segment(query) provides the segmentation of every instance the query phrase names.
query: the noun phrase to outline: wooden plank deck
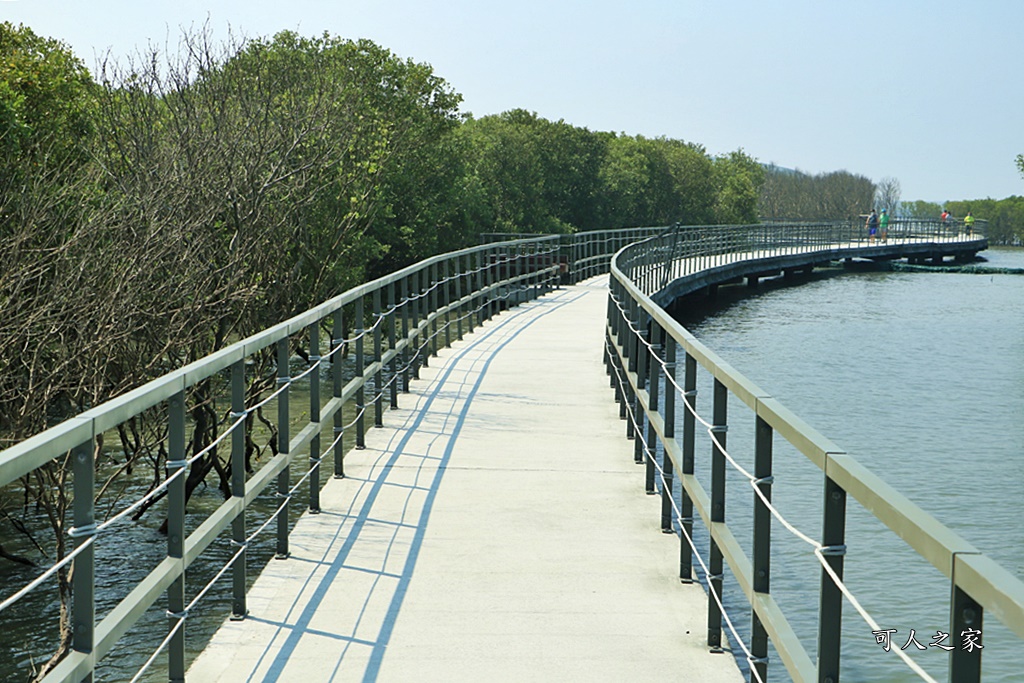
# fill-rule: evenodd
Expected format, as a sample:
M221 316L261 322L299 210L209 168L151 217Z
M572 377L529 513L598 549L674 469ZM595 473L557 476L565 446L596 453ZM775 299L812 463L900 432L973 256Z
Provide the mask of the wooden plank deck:
M328 481L321 496L322 514L303 516L294 526L289 560L272 560L250 590L246 621L226 621L188 671L187 681L620 681L624 680L734 682L743 680L731 656L706 651L706 596L701 586L677 581L679 539L659 533L660 498L644 495L642 470L634 463L601 360L607 276L561 290L500 314L433 359L396 410L385 413L385 428L369 430L366 449L348 453L345 479Z

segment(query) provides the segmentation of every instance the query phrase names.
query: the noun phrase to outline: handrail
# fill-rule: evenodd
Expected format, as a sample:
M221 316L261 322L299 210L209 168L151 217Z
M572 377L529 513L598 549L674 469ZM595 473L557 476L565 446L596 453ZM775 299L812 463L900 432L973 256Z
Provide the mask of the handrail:
M770 638L794 681L839 681L842 601L845 597L877 631L878 627L842 583L847 495L852 497L949 579L951 588L951 632L954 638L981 631L982 615L987 610L1024 639L1024 584L879 478L707 348L660 306L675 294L711 286L739 276L754 277L787 269L800 269L828 259L870 255L889 258L899 254L971 254L986 246L983 227L976 224L971 235L961 226L932 221L916 221L891 224L887 244L867 243L860 224L775 224L679 228L623 248L612 258L605 359L628 432L635 440L636 460L647 464L647 491L654 494L656 480L661 480L663 531L679 530L683 558L680 578L690 579L692 542L693 510L703 520L710 538L709 585L709 647L721 646L723 559L752 607L754 616L749 646L739 644L746 652L753 682L767 676L767 646ZM769 592L771 519L787 524L771 505L772 475L771 453L774 434L783 438L824 472L824 518L819 541L805 537L822 566L816 665ZM744 403L755 423L754 472L741 471L755 491L753 557L748 557L736 541L724 517L726 459L732 461L726 445L728 395ZM694 475L695 395L698 367L712 376L714 419L705 425L712 441L711 492L706 491ZM981 649L955 648L949 653L950 681L980 681ZM680 504L670 499L674 476L680 476L684 496ZM676 435L676 402L684 407L682 435ZM677 360L686 367L682 388L674 378ZM901 652L897 652L924 680L933 680ZM665 454L663 464L657 462L658 445Z
M217 575L232 574L234 619L246 615L246 550L257 534L275 523L277 556L288 556L289 505L302 483L308 482L310 511L319 511L320 467L333 454L334 477L344 477L342 436L353 433L357 449L364 445L367 418L382 426L384 402L397 407L399 386L404 393L433 355L505 308L537 297L557 286L564 274L558 260L562 245L557 235L498 242L435 256L347 291L311 309L69 419L0 452L0 486L6 486L70 452L73 471L73 551L48 571L54 573L73 560L72 651L46 676L45 681L79 681L90 677L97 664L115 648L116 642L165 594L170 624L168 635L143 667L143 671L166 649L171 680L183 680L185 669L185 620L209 587L203 587L190 605L185 603L185 570L230 527L233 554ZM136 499L103 523L96 519L95 443L104 432L159 406L165 406L168 432L166 478L150 496L166 494L168 537L167 555L102 620L96 620L96 547L115 524L142 503ZM185 472L214 446L186 455L186 406L191 388L215 376L225 377L232 412L216 440L230 445L231 496L187 535L185 524ZM255 354L272 350L276 353L278 453L250 475L245 474L245 435L255 409L271 399L246 404L246 361ZM255 532L247 534L244 510L275 483L279 505ZM289 388L302 378L309 383L310 402L304 427L290 434ZM302 344L308 351L309 365L303 373L291 378L292 349ZM38 579L24 589L5 587L0 613L37 587ZM329 366L333 389L329 401L320 400L320 377ZM337 355L346 352L356 356L351 378L345 378ZM302 452L309 461L294 484L289 475ZM355 416L346 424L341 408L354 405ZM331 330L330 340L320 340L321 329Z
M171 678L184 677L184 624L194 605L185 603L185 570L229 528L234 552L220 573L232 573L233 613L237 619L245 616L246 550L256 534L276 523L276 551L287 557L289 504L300 485L289 480L292 467L304 453L309 461L300 478L309 482L309 510L319 510L320 467L333 455L333 476L344 476L342 437L353 433L356 447L363 447L367 418L382 425L384 402L394 405L434 354L506 307L539 296L562 282L579 282L612 269L614 295L647 312L665 330L674 329L648 296L681 276L680 261L658 261L670 244L694 249L702 273L737 249L757 243L765 256L777 256L797 241L827 244L821 229L805 225L718 227L714 228L646 227L500 241L439 255L347 291L311 309L69 419L0 452L0 486L6 486L70 452L74 487L73 526L69 533L75 547L63 561L73 561L72 652L47 676L47 681L75 681L85 679L160 596L167 595L170 624L166 647ZM96 520L95 447L98 436L137 416L161 407L167 411L167 475L162 484L167 498L168 546L166 556L100 621L95 614L96 547L114 519ZM217 438L230 445L231 496L186 536L184 521L184 473L202 453L186 454L188 391L212 377L224 377L231 408L230 418ZM247 360L263 351L277 354L278 453L249 476L245 469L245 437L256 403L246 403ZM288 390L299 378L290 376L291 350L302 343L311 359L305 373L318 377L329 368L333 394L325 402L320 399L318 382L311 382L306 424L293 435L289 429ZM275 484L279 505L254 534L246 531L243 513L259 494ZM916 226L904 239L908 245L949 242L957 248L977 243L947 234L947 226ZM757 395L691 338L684 345L696 363L717 363L723 382L736 391ZM960 555L956 558L962 587L982 580L988 570L984 562ZM636 389L640 376L632 366L620 390L633 392L648 410L655 396ZM830 455L838 479L857 477L852 464ZM335 353L355 356L355 369L345 378ZM863 248L857 226L830 226ZM637 359L621 346L628 338L623 330L615 330L616 356ZM711 519L714 536L728 548L728 528ZM623 272L644 285L644 292L617 282ZM669 425L652 410L648 421L669 435ZM767 622L777 644L787 639L772 620ZM771 425L781 424L773 415L770 400L761 407ZM13 586L0 603L0 616L17 589ZM768 615L775 608L770 600L757 598ZM345 422L342 407L351 406L355 416ZM639 251L623 248L646 239Z

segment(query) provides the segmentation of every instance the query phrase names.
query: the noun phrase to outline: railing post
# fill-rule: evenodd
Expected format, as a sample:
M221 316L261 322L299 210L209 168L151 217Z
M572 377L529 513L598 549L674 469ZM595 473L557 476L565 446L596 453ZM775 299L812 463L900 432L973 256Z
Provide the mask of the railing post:
M611 340L614 327L614 317L616 313L615 298L615 282L613 278L609 284L608 294L606 302L605 349L604 347L603 358L607 374L612 375Z
M843 594L823 567L821 577L819 616L818 657L818 683L838 683L840 671L841 630ZM845 525L846 491L825 474L822 544L824 548L820 551L829 566L839 579L843 579L843 568L845 551Z
M464 275L462 271L463 263L463 257L460 255L455 257L455 300L457 304L455 316L456 316L456 338L461 341L463 338L463 325L462 312L463 308L462 301L462 282Z
M416 276L417 288L419 292L418 303L417 349L418 367L429 367L429 345L430 341L429 328L429 310L430 292L427 284L429 277L428 271L429 267L425 266L417 271ZM415 376L419 380L419 373Z
M649 404L649 412L646 417L647 429L647 442L648 446L645 476L646 491L648 495L656 495L657 433L651 415L658 414L660 405L659 394L661 363L661 343L662 335L660 327L653 319L649 326L651 347L647 359L647 364ZM668 459L663 456L663 461Z
M494 285L501 280L501 271L503 266L507 267L507 261L504 260L504 256L496 246L489 251L490 260L486 265L486 274L487 272L486 284L490 287ZM486 319L490 319L496 315L500 309L500 303L497 294L488 296L486 307Z
M981 681L981 664L983 648L982 636L983 626L983 608L956 584L956 555L954 561L950 619L952 644L955 648L950 651L949 670L949 683L976 683Z
M683 415L682 463L681 477L693 476L695 472L695 441L697 394L697 360L687 352L684 356L684 392L683 397L686 408ZM693 502L685 487L682 487L680 510L682 531L680 553L680 578L685 584L693 581L692 556L694 549L691 545L693 538Z
M479 265L481 261L480 252L478 251L474 254L467 254L465 260L464 291L469 300L466 309L465 321L466 327L466 334L473 333L477 316L476 310L479 293L477 286L480 281L478 276L479 272ZM477 272L474 272L474 261L475 259Z
M401 278L400 287L400 295L402 303L401 310L401 338L404 343L402 354L402 389L403 393L409 392L411 354L410 349L412 342L409 337L410 323L410 314L413 309L414 303L409 297L409 276Z
M440 281L438 275L438 265L435 261L429 268L429 273L428 285L430 293L429 297L430 305L430 315L432 319L431 326L430 339L432 350L432 355L437 358L439 349L439 331L438 333L439 316L438 312L441 307L440 302Z
M387 328L388 349L392 354L389 362L390 384L390 406L393 410L398 408L398 397L397 356L394 352L396 345L397 329L396 286L392 281L387 286L387 302L389 310Z
M167 557L181 560L184 556L185 520L185 477L183 471L187 465L185 452L186 441L185 394L182 390L168 400L168 449L167 478L181 472L168 486L167 529ZM171 683L184 683L185 679L185 582L184 568L167 589L167 609L170 629L180 625L168 643L168 678Z
M245 456L246 442L246 431L248 427L248 417L245 404L245 359L240 359L231 365L231 418L233 422L244 418L243 422L232 431L231 462L231 492L233 497L244 501L246 485ZM247 613L246 587L247 557L245 512L232 519L232 545L238 554L232 567L232 610L230 619L235 621L244 619Z
M664 351L665 360L664 373L665 377L664 426L664 438L666 444L675 440L675 411L676 407L674 386L676 362L676 343L664 328L660 328L661 336L661 344ZM663 457L664 482L662 488L662 533L673 533L673 508L672 504L674 465L666 447Z
M489 292L485 292L488 286L490 249L486 249L477 252L477 264L478 268L477 277L477 290L480 294L480 302L475 305L478 312L478 325L482 325L487 318L487 312L489 305L490 296Z
M379 428L383 427L383 389L382 342L383 331L382 327L384 323L382 307L382 300L380 287L376 287L373 292L372 299L374 326L373 344L374 360L377 370L374 374L374 427Z
M627 310L628 314L628 321L624 321L623 333L619 340L623 356L623 367L622 388L624 399L620 414L626 421L626 439L634 439L636 426L634 423L636 419L635 411L636 401L631 383L629 381L629 374L636 371L637 366L636 357L636 335L629 322L635 319L636 303L630 294L626 294L628 298ZM633 419L629 419L630 412L633 412Z
M411 345L411 366L414 379L420 379L420 368L425 365L425 361L422 357L422 344L420 330L420 322L422 317L423 299L421 285L421 272L418 270L411 274L409 287L411 307L410 312L411 318L410 322L412 334Z
M642 309L637 301L636 305L637 317L637 328L635 334L630 336L635 340L635 351L634 358L637 390L633 397L633 417L635 439L634 448L634 459L637 464L643 464L646 458L652 457L647 451L651 444L644 444L646 414L644 412L639 393L646 388L648 358L649 350L646 344L647 331L645 326L639 322L639 318L642 314ZM649 493L654 493L648 487L647 477L645 473L645 490ZM653 485L653 480L648 484Z
M342 346L344 342L344 314L342 305L334 315L332 333L332 389L333 397L338 399L342 397L344 383ZM344 446L343 442L344 422L343 410L339 409L334 412L333 427L334 447L333 451L334 467L334 479L344 478Z
M365 424L364 420L366 407L365 402L365 365L364 342L365 331L364 326L365 315L363 295L356 297L355 306L355 328L354 332L355 346L355 377L358 381L355 397L356 401L356 443L355 448L359 450L365 449Z
M443 288L441 291L442 304L445 309L444 319L445 343L445 348L451 347L451 319L450 302L451 304L450 289L451 283L449 278L450 274L450 266L449 259L446 258L443 263L441 284L442 282Z
M309 465L310 469L309 490L309 510L311 514L318 514L320 510L320 493L321 431L319 424L321 420L320 366L309 373L310 391L310 422L319 425L309 444ZM309 362L311 366L316 366L321 362L320 350L319 321L308 325L309 337Z
M711 465L711 478L710 517L712 524L725 522L726 462L724 454L727 447L727 420L728 390L716 377L714 381ZM709 530L710 544L709 563L708 644L712 651L721 651L722 639L722 613L719 603L722 599L723 569L723 555L714 537L713 527Z
M73 650L83 654L92 654L95 646L95 539L96 535L95 510L95 441L91 438L73 449L73 527L70 532L76 550L85 543L89 545L73 559L72 584L72 610L71 621ZM92 683L93 677L91 670L84 681Z
M284 388L278 397L278 425L279 453L286 458L286 464L279 474L277 481L277 498L282 506L277 518L277 548L275 558L286 559L289 555L289 530L290 466L291 462L290 451L290 415L289 406L290 360L289 337L277 341L277 352L278 386Z
M770 591L770 559L771 513L764 500L771 501L773 432L771 427L765 420L758 416L756 420L755 433L755 443L754 484L764 498L754 493L752 561L753 579L753 591L767 595ZM755 610L752 609L751 646L751 654L754 659L751 674L751 683L767 680L768 635Z

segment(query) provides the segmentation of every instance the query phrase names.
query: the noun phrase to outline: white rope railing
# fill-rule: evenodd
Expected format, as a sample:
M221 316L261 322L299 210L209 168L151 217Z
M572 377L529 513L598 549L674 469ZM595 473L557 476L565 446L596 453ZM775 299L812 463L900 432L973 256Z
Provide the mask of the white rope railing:
M736 471L743 476L769 512L790 533L812 547L812 553L837 588L866 623L875 631L880 630L878 623L865 609L829 564L823 553L826 547L803 532L790 522L767 497L758 485L758 478L742 467L714 435L715 425L703 418L689 401L681 402L695 420L705 428L711 440L712 447L724 457ZM616 297L610 296L630 331L644 348L649 357L656 360L661 368L660 376L682 396L686 393L669 370L667 362L661 359L653 344L644 338ZM612 363L635 434L643 441L646 457L650 458L659 473L661 482L665 486L665 476L663 468L651 454L651 450L642 434L642 428L633 409L625 399L628 380L620 374L618 364ZM937 681L901 650L895 653L920 679L933 683ZM677 512L677 520L683 529L674 498L670 496L673 507ZM694 551L703 568L704 563L695 547ZM745 646L743 651L750 656Z

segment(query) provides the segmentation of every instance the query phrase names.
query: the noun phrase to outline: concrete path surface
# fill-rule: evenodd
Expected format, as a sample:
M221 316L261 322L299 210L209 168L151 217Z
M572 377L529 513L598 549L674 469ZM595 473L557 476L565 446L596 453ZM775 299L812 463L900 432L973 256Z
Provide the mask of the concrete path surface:
M706 597L702 588L677 581L679 539L660 533L660 498L643 494L643 469L635 464L601 360L607 277L561 290L500 314L431 361L398 410L385 412L385 427L368 431L367 448L346 456L346 479L329 481L321 494L322 514L302 516L291 537L291 558L271 561L248 594L249 618L239 622L226 621L189 670L187 681L623 681L741 681L741 676L730 654L710 654L705 646Z

